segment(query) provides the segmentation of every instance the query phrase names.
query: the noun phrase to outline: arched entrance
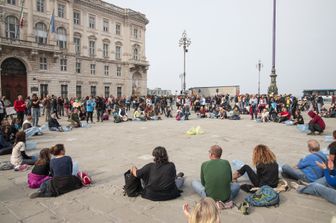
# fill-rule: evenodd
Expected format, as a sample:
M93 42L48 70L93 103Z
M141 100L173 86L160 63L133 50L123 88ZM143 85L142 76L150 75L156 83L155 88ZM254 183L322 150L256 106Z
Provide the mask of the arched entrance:
M22 95L25 98L27 95L27 73L26 68L23 62L16 58L7 58L2 62L1 67L1 85L2 93L1 91L2 96L5 96L12 102L16 99L18 95Z
M132 95L140 95L141 93L141 89L140 82L142 78L141 74L138 72L137 72L133 74L132 81Z

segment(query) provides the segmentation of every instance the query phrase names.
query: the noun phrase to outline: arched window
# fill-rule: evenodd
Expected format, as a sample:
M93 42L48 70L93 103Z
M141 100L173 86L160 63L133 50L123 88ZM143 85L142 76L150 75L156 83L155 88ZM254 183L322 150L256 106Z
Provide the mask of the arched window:
M6 37L8 38L15 39L19 39L19 21L16 17L12 16L8 16L7 18L6 16Z
M57 45L58 45L60 49L65 49L66 47L67 41L66 32L65 28L61 27L60 26L57 30Z
M36 35L36 42L40 44L46 44L47 42L47 28L45 24L41 22L40 22L35 25Z

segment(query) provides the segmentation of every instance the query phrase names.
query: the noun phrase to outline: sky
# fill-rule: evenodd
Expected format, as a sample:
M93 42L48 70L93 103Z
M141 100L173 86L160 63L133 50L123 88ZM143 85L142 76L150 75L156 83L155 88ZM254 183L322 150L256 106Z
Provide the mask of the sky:
M257 93L258 85L258 72L256 65L260 59L263 65L261 72L261 93L266 93L269 85L272 63L272 29L273 1L268 0L149 0L104 0L121 7L128 8L144 13L150 21L146 28L146 56L150 64L148 72L148 88L154 88L158 87L174 91L181 91L181 80L178 76L183 73L183 51L178 44L184 29L191 40L186 63L186 80L187 88L194 87L233 85L240 85L241 93ZM276 63L277 83L280 93L291 93L301 96L303 89L317 89L336 88L336 0L277 0L277 38Z

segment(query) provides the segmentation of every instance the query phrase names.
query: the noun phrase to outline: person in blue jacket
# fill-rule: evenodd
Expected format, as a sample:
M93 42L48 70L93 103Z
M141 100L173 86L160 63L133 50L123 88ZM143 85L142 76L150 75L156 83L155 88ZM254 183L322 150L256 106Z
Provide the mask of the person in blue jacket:
M316 162L326 162L327 158L325 154L324 153L320 151L320 147L319 143L315 140L309 140L307 144L308 144L308 147L310 154L300 160L296 166L292 167L290 165L286 164L282 166L282 176L286 178L290 178L295 180L299 180L310 183L315 181L319 179L324 176L323 171L319 167Z
M333 147L330 148L331 145L329 145L330 153L327 164L323 162L316 162L319 167L324 171L324 177L316 181L305 186L304 185L300 185L294 182L291 183L291 186L296 189L298 193L310 194L311 195L319 196L327 200L327 201L331 203L336 204L336 177L335 160L336 148L336 144L335 141Z
M91 123L93 123L93 112L96 105L95 100L93 100L93 99L90 95L90 97L86 102L86 107L87 117L86 116L87 124L90 117Z

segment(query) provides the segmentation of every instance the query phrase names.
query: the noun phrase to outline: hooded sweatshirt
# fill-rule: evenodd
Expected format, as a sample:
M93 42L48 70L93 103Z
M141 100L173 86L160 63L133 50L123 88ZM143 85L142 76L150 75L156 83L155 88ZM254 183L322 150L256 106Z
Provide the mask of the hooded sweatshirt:
M321 128L323 131L325 128L325 123L322 118L313 111L309 111L308 114L312 119L309 123L312 124L318 124Z

